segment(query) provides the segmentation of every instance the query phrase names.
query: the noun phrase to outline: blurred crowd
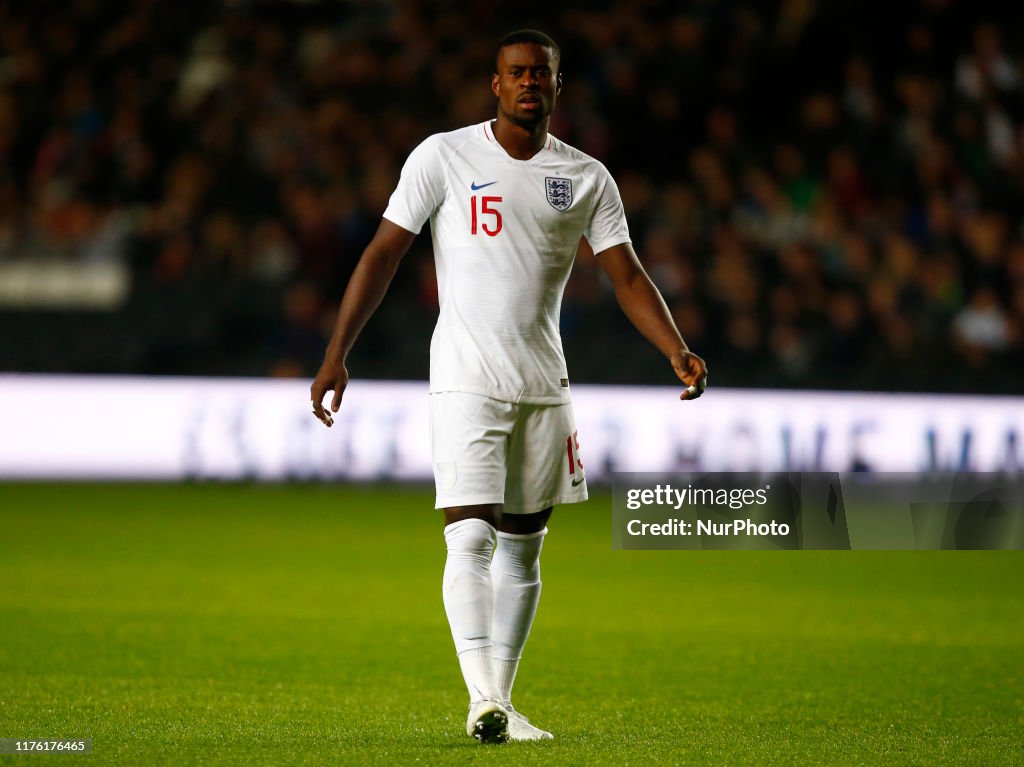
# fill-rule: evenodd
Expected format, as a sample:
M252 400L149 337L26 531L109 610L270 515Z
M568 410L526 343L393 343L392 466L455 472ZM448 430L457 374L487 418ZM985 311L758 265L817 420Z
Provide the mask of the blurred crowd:
M901 3L779 0L565 2L545 15L516 15L517 7L488 2L264 2L233 0L205 3L0 0L0 263L43 258L125 264L132 286L124 304L106 313L0 307L0 368L21 370L310 376L317 368L347 279L377 225L407 153L428 134L485 120L495 112L489 85L497 39L520 26L540 27L560 41L565 85L551 132L606 163L620 184L635 246L693 348L706 358L718 385L1016 392L1024 369L1024 40L999 5L930 0ZM563 303L563 336L575 381L672 383L671 370L627 324L584 243ZM423 378L437 301L429 238L423 236L403 263L391 292L354 353L349 369L357 377Z

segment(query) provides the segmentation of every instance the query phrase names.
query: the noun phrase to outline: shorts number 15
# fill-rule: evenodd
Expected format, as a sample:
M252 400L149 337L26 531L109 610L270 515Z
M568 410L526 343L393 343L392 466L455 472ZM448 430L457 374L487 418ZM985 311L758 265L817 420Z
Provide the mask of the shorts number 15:
M478 219L480 228L487 235L492 237L497 235L502 230L502 217L500 211L492 204L502 202L502 196L483 196L479 198L480 202L478 212L478 196L471 196L471 235L478 235ZM493 217L493 226L489 226L489 222L484 216Z

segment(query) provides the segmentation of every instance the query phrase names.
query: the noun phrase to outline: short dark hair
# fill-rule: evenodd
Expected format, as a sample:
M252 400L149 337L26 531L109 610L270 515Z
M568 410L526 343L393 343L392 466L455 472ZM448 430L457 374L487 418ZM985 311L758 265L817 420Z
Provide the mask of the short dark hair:
M553 62L557 64L560 60L560 49L556 42L548 35L540 31L532 29L522 29L507 34L500 42L497 49L495 59L495 68L497 72L497 61L503 48L519 44L535 44L550 49Z

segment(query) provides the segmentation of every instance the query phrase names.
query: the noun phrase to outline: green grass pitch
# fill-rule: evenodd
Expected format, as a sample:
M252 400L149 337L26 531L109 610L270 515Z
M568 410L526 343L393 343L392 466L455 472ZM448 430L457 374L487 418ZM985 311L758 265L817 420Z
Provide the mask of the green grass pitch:
M464 735L465 695L439 597L444 543L428 490L398 487L199 485L0 485L0 737L92 737L93 754L0 756L0 763L164 765L799 765L1024 764L1024 554L1009 552L613 552L608 497L555 511L542 562L544 594L516 688L517 707L557 737L550 743L481 746Z

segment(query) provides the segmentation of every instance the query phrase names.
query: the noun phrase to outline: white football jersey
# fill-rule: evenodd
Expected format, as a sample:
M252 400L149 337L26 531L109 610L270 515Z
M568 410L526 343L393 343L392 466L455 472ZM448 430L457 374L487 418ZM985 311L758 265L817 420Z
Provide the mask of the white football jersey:
M559 330L560 303L581 235L586 237L595 253L630 240L620 195L610 174L601 163L550 135L544 148L528 161L513 159L494 138L489 122L429 137L410 154L383 217L415 234L430 220L441 309L431 343L430 392L466 391L509 402L555 404L569 401L568 377Z

